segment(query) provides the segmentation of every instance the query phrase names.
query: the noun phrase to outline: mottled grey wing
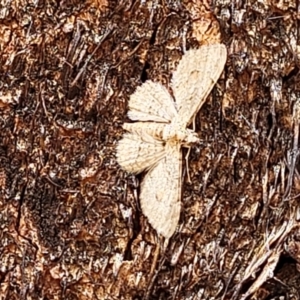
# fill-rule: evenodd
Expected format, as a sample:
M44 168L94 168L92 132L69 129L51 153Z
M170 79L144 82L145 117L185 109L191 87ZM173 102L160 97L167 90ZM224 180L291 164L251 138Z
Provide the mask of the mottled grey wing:
M140 135L132 133L125 133L122 138L118 143L116 148L117 152L116 154L119 165L125 170L132 173L137 174L154 166L157 162L163 158L165 154L165 150L164 143L146 134Z
M186 52L179 63L177 68L173 75L172 82L172 87L176 102L179 120L184 124L190 124L194 116L199 110L204 103L223 70L225 63L226 63L227 53L225 45L221 44L215 44L211 45L206 45L202 46L198 49L193 49Z
M162 85L160 83L156 83L150 80L148 80L141 85L137 87L136 91L130 96L129 104L129 108L128 115L131 120L150 121L168 123L177 115L177 113L173 99L166 88Z
M180 201L181 197L181 190L182 182L181 178L182 168L182 156L179 143L174 145L166 143L165 157L161 160L148 172L142 182L141 186L140 201L142 210L145 216L148 218L149 222L156 231L168 239L173 235L180 217L180 209L181 205Z

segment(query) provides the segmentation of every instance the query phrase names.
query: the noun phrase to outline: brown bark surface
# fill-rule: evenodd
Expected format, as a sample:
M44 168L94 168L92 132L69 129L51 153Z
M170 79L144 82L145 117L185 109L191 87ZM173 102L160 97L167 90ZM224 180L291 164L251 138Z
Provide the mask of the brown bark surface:
M299 1L227 1L223 0L205 1L7 1L3 0L0 5L0 299L273 299L280 296L300 299L300 270L299 193L300 187L298 138L300 117L299 51ZM122 125L126 118L128 98L138 86L148 78L169 86L171 76L184 50L215 42L223 42L228 50L228 59L223 74L196 118L196 130L203 142L192 149L189 158L190 184L184 171L181 216L178 227L165 252L161 251L163 241L147 222L139 207L139 185L141 177L127 174L116 164L115 147L123 132Z

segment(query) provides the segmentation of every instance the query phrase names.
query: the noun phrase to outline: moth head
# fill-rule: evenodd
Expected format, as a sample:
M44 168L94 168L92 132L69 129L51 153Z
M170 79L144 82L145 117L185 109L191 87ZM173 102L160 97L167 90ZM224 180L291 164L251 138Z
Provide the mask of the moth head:
M178 122L179 123L172 124L172 123L165 126L162 136L164 141L171 141L178 142L181 144L187 145L188 146L192 144L199 143L200 141L197 135L193 130L189 129L187 129Z
M176 140L180 141L183 145L187 146L197 143L201 142L200 141L200 139L199 139L197 134L192 130L188 129L181 129L176 132Z
M197 134L193 130L187 129L186 130L186 135L184 139L183 140L184 145L190 145L195 144L200 142L200 140Z

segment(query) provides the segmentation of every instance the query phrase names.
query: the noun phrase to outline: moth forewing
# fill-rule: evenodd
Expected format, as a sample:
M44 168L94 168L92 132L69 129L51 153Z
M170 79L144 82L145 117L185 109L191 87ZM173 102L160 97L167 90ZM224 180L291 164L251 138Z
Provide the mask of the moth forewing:
M128 115L131 120L148 121L159 122L167 123L171 121L177 114L174 101L168 91L164 86L159 83L156 83L150 80L148 80L138 87L134 93L130 97L129 104L129 108Z
M123 137L118 143L117 148L117 160L120 166L125 170L134 174L137 174L154 166L160 160L165 156L165 150L164 143L155 139L151 136L146 134L142 135L135 134L131 133L126 133Z
M182 158L181 147L179 143L166 143L165 150L165 157L146 174L141 184L140 202L143 213L148 218L149 222L156 231L167 239L169 239L173 234L179 221L180 215L182 182L181 178L182 170Z
M202 46L198 49L193 49L186 52L179 63L176 70L173 74L172 82L171 84L176 103L178 114L178 118L187 125L191 123L193 118L197 113L206 100L206 99L222 72L226 63L227 53L225 45L221 44L213 44L211 45L206 45Z
M155 138L155 139L162 140L163 138L163 133L167 124L166 123L146 122L136 122L132 123L124 123L123 125L123 129L134 134L136 134L142 136L149 135Z

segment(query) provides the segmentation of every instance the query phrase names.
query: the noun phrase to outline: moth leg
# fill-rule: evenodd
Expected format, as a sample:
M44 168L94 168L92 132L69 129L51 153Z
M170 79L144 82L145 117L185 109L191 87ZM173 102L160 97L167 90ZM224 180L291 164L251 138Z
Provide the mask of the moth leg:
M188 163L188 159L190 154L191 148L191 146L186 147L188 148L188 151L185 157L186 165L187 174L188 178L188 181L191 185L191 180L189 170ZM195 126L195 124L196 114L193 118L193 131L195 131L196 124Z
M188 148L188 151L185 157L186 164L186 168L188 179L188 181L191 185L191 181L189 171L188 160L191 148L190 146L186 147Z

